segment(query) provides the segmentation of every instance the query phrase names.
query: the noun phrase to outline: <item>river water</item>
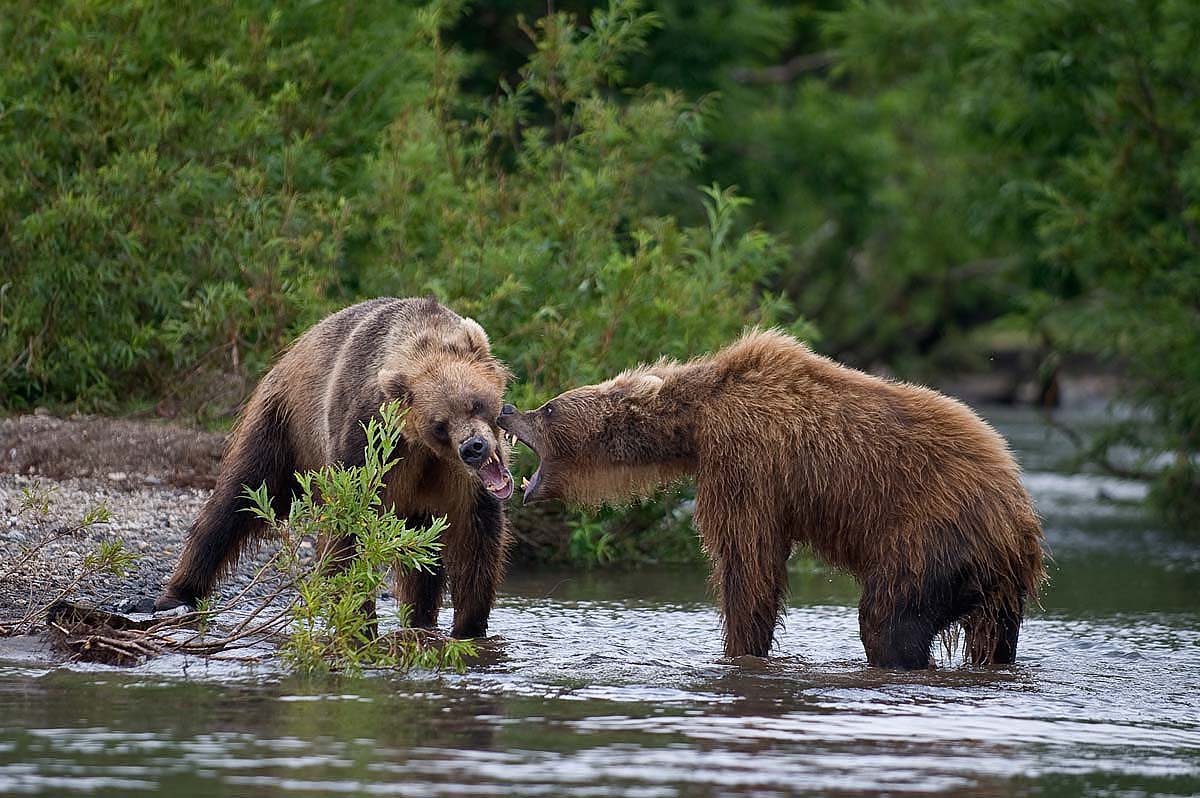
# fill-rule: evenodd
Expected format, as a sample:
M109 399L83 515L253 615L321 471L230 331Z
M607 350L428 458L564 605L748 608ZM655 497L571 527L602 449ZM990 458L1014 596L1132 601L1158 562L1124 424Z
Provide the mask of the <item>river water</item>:
M698 569L645 569L629 573L514 573L506 582L482 662L463 675L415 675L315 681L287 677L269 666L250 670L168 657L130 671L96 666L49 668L28 662L0 662L0 795L326 796L331 795L480 796L718 796L856 795L1071 796L1194 795L1200 793L1200 546L1158 529L1133 502L1145 492L1137 483L1053 471L1064 445L1029 415L1006 412L995 419L1020 452L1053 549L1051 588L1023 627L1017 666L973 669L945 660L938 670L907 675L867 668L857 635L856 586L848 579L802 563L794 569L788 615L771 659L730 662L721 658L719 619Z

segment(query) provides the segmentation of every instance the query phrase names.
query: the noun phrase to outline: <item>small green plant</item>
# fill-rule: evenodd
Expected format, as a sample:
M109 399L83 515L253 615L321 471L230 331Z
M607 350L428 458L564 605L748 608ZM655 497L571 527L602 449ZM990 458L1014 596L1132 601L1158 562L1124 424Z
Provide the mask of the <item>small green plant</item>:
M293 501L289 522L283 524L274 513L265 485L244 491L252 506L246 509L265 521L281 538L283 545L278 567L295 578L300 598L292 608L290 632L282 648L283 657L294 667L304 673L329 672L359 673L366 668L395 668L405 670L415 667L462 669L475 650L469 641L433 639L437 636L414 630L379 636L375 614L368 611L391 569L397 573L434 568L442 546L437 539L447 525L442 517L427 527L412 529L389 507L381 506L385 476L397 461L392 458L404 423L404 412L396 402L382 405L379 416L364 424L367 440L363 466L332 465L297 475L301 493ZM327 555L306 572L297 555L300 542L310 535L330 542L349 539L354 542L354 557L336 561ZM402 627L408 619L409 607L399 604L398 619Z
M87 508L77 522L51 525L51 502L57 487L46 486L39 480L23 488L17 514L30 517L43 530L32 535L32 540L9 562L0 567L0 587L10 582L27 582L32 584L41 580L38 567L30 565L46 557L51 545L64 539L81 535L96 526L111 522L111 513L106 504L102 503ZM71 596L85 581L102 574L123 576L137 559L137 555L124 546L122 539L117 538L101 542L84 556L81 566L67 584L54 592L50 599L35 603L18 619L0 619L0 636L25 633L44 615L47 608Z
M689 488L682 491L667 489L655 496L627 506L606 506L578 513L578 517L567 522L570 532L567 540L566 557L571 564L590 568L619 564L678 563L702 561L704 556L691 521Z
M588 566L609 564L616 556L613 534L602 520L593 514L581 513L579 517L569 522L570 534L568 541L568 553L571 561L575 564Z
M40 521L46 519L50 513L50 503L53 495L58 489L54 486L47 486L40 480L35 480L31 485L22 487L21 492L21 499L18 505L17 515L30 514Z
M89 574L108 573L122 578L137 560L137 555L127 548L121 539L100 542L97 548L85 555L83 566L84 572Z

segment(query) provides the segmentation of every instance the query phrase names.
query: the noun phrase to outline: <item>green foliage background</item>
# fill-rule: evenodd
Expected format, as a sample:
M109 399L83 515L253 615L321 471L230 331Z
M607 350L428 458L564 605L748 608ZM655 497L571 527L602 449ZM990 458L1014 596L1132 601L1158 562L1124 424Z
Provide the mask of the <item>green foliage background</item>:
M489 4L190 2L11 0L0 17L0 388L4 407L17 410L45 402L120 411L164 400L204 416L227 417L280 347L322 314L366 296L432 293L484 324L519 378L512 399L524 405L660 354L686 356L718 347L751 322L787 325L839 359L921 380L985 367L996 350L1017 350L1045 385L1064 358L1082 358L1121 373L1138 423L1115 426L1087 455L1106 464L1108 446L1134 443L1143 460L1121 469L1154 471L1161 505L1185 521L1200 516L1200 156L1199 5L1182 0L1138 1L771 0L592 4L511 0ZM610 533L635 515L579 521L573 545L597 559L627 556Z

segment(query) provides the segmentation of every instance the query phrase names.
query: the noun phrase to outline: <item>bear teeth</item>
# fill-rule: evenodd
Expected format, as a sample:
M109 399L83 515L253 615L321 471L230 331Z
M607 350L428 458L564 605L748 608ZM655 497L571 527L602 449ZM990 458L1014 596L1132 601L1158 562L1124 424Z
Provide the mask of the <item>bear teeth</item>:
M522 490L524 490L528 487L529 483L529 481L528 477L523 477L522 480L521 486Z

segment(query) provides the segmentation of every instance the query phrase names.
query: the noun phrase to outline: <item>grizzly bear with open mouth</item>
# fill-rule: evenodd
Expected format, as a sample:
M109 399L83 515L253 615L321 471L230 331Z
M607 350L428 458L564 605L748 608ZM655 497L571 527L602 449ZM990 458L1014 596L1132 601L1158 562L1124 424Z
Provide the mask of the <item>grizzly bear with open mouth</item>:
M876 378L833 362L778 331L755 331L716 354L685 363L665 362L628 371L606 382L565 392L534 411L520 412L506 404L498 423L537 453L541 463L524 490L525 502L555 498L584 505L631 498L693 474L696 478L695 523L712 563L725 627L725 654L766 656L782 614L787 582L786 563L795 543L806 544L827 563L852 573L861 583L860 632L871 665L907 669L928 668L934 637L957 621L965 630L965 656L974 663L1013 663L1024 609L1037 595L1044 576L1041 526L1005 440L962 403L923 387Z
M434 627L447 581L454 601L453 635L460 637L484 636L503 567L508 538L502 504L514 491L507 464L508 451L495 424L509 372L491 355L487 335L474 320L463 318L433 300L381 298L358 304L327 317L300 337L258 385L231 436L214 491L191 528L181 559L155 606L158 610L192 604L212 591L217 581L236 565L241 551L264 527L247 511L243 490L266 484L278 517L288 516L296 473L340 462L349 466L363 464L366 438L363 426L389 400L400 400L409 411L382 500L413 526L427 525L437 516L448 517L440 565L431 572L406 573L399 581L399 598L411 606L413 626ZM332 541L334 563L353 554L354 540Z

